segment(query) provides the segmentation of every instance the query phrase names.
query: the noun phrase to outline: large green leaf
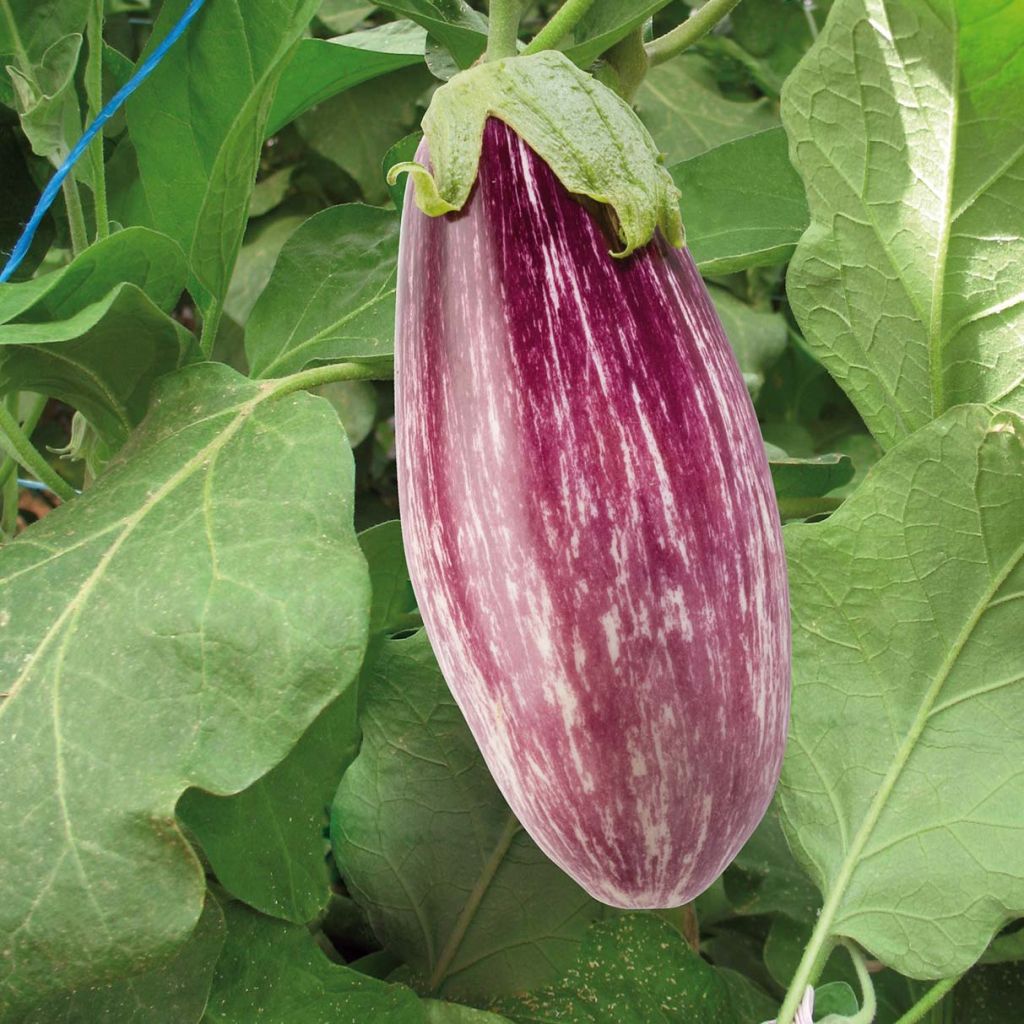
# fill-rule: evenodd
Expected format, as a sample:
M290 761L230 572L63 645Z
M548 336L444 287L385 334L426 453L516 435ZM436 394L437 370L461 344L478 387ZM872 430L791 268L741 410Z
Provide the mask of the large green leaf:
M786 528L794 627L794 688L791 732L781 787L781 807L788 840L825 895L812 953L832 936L848 935L903 974L917 978L955 975L971 965L1006 920L1024 914L1024 737L1024 648L1020 645L1024 587L1024 421L1008 413L970 405L952 411L897 446L878 463L850 499L826 523Z
M797 250L787 277L789 298L811 348L849 394L884 449L958 403L987 401L1024 412L1024 232L1017 212L1024 204L1024 152L1019 125L1024 114L1024 55L1020 6L1000 0L937 0L933 4L838 0L819 40L787 82L783 95L783 115L795 164L807 186L812 223Z
M397 268L398 216L393 212L355 204L332 207L310 218L293 233L281 251L268 284L253 309L247 325L246 350L253 375L263 377L277 376L302 369L312 363L354 359L377 359L388 363L393 355L394 308Z
M202 914L194 932L173 958L141 973L106 983L83 988L71 995L58 997L18 1017L18 1024L137 1024L190 1024L201 1019L210 994L214 969L224 945L225 935L224 916L216 900L208 896Z
M588 922L602 914L604 909L545 858L524 832L501 797L444 682L422 630L407 640L388 640L361 677L364 701L362 750L342 781L332 812L332 837L336 858L349 889L366 910L380 942L417 971L424 990L474 1002L547 982L572 962Z
M585 938L576 964L556 984L525 996L499 1001L494 1008L519 1024L650 1024L739 1024L733 1011L728 986L720 975L687 946L681 935L666 922L652 915L630 914L594 926Z
M369 581L352 527L353 466L347 443L334 411L319 398L279 396L219 365L205 364L162 378L150 414L95 486L36 525L0 552L0 620L5 634L0 659L7 696L0 706L0 992L0 1018L60 990L98 983L172 953L189 936L203 907L203 869L174 822L175 803L189 785L217 793L239 792L281 760L320 711L340 694L360 664L366 637Z
M272 134L310 108L356 85L398 69L422 63L426 39L426 31L413 23L405 20L384 24L375 28L327 40L312 38L301 41L283 74L270 115L267 133Z
M341 776L358 751L357 688L353 685L321 713L277 767L237 795L217 796L195 789L187 790L178 805L178 814L199 842L217 878L228 892L264 913L300 924L312 921L328 901L330 879L326 863L328 810Z
M756 266L780 264L788 260L808 224L809 216L803 185L788 159L786 134L780 126L738 138L671 167L671 174L681 193L680 205L686 232L686 241L701 271L706 274L726 274Z
M646 77L637 93L636 102L639 114L670 165L689 159L737 138L777 126L778 117L767 100L739 101L728 99L721 94L706 62L698 56L686 56L653 68Z
M187 39L173 48L128 103L128 123L136 153L147 222L178 241L189 258L195 298L206 311L223 298L241 241L264 133L276 85L292 49L315 12L318 0L263 0L254 6L238 0L220 0L205 7L190 26ZM161 39L184 10L187 0L166 0L154 27L153 40Z
M330 962L314 942L307 929L264 917L235 902L224 907L228 930L226 946L216 969L209 1005L203 1018L204 1024L342 1024L426 1024L424 1011L413 992L398 985L391 985Z

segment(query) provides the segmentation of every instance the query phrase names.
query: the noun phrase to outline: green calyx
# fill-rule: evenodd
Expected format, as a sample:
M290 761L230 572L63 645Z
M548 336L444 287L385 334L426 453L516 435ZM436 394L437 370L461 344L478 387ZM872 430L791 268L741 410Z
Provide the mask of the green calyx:
M624 257L648 243L658 228L672 245L683 246L684 236L679 210L679 194L655 144L631 107L617 95L576 66L558 50L482 63L462 72L437 90L422 123L430 152L431 170L416 162L394 164L387 177L392 185L400 173L412 174L417 205L426 215L437 216L461 209L468 199L477 175L486 118L497 117L518 134L549 166L567 190L613 208L623 248L613 255Z

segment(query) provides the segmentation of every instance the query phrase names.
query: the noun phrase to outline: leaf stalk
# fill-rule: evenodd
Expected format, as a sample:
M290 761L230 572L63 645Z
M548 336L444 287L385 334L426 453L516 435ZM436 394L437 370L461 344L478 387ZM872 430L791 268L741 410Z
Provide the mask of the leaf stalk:
M103 108L102 69L104 0L94 0L89 11L87 29L89 51L85 77L90 122L98 118ZM96 137L91 150L93 169L95 216L95 240L101 240L109 236L109 217L106 182L103 135L101 131Z
M594 0L567 0L551 19L525 48L522 54L529 55L548 49L554 49L572 31L593 4Z
M74 489L56 473L34 446L6 405L0 404L0 446L19 464L23 466L64 501L71 500L75 495Z
M646 49L651 67L659 65L685 51L714 29L738 4L741 0L708 0L705 4L693 13L686 21L662 36L647 44Z
M957 976L950 978L944 979L935 984L910 1010L897 1020L896 1024L915 1024L923 1019L926 1013L941 1002L960 980L961 976Z
M285 377L266 380L263 385L268 397L278 397L332 383L345 381L385 379L388 375L378 363L342 362L313 367Z

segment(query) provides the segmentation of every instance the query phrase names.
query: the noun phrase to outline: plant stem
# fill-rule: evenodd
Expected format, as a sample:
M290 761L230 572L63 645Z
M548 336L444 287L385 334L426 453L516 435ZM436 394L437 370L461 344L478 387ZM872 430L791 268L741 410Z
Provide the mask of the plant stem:
M77 182L70 174L64 181L62 188L65 200L71 237L73 256L77 256L88 247L88 238L81 198Z
M828 930L831 924L832 916L821 913L796 972L790 984L781 1008L776 1020L776 1024L793 1024L795 1015L807 987L816 981L834 947L834 940L828 936Z
M90 121L94 120L103 108L102 70L104 0L94 0L89 12L87 29L89 48L85 79ZM109 232L109 220L105 168L103 135L101 131L93 143L91 153L93 168L95 211L95 240L107 238Z
M643 43L642 28L637 28L612 47L605 55L605 59L610 67L615 71L617 80L617 91L627 103L632 101L650 66L646 50Z
M852 959L861 989L861 1009L853 1016L845 1019L845 1024L870 1024L874 1021L877 1010L877 1001L872 980L866 966L864 957L859 948L852 941L844 940L843 944Z
M697 10L684 22L664 35L647 43L646 50L652 67L660 64L683 52L706 35L737 6L740 0L709 0Z
M803 519L816 515L833 512L841 506L844 499L837 497L824 496L807 498L797 497L779 497L777 500L781 519Z
M30 438L40 418L47 402L47 397L40 395L35 395L33 404L31 406L21 425L21 431ZM12 456L6 456L0 463L0 486L4 486L10 478L16 476L17 461Z
M14 417L4 405L0 404L0 446L18 463L34 474L38 480L44 484L63 500L68 501L76 495L74 489L56 473L45 459L35 448Z
M311 368L285 377L267 380L262 384L269 397L277 397L339 381L384 379L386 375L379 364L352 362L342 362Z
M20 491L16 476L12 474L9 478L5 480L0 491L2 495L2 514L0 514L0 534L5 540L13 537L16 533Z
M200 347L203 357L207 360L211 359L223 313L223 300L216 300L208 313L203 320L200 341Z
M518 32L522 9L521 0L491 0L489 8L489 29L487 46L484 59L488 62L516 55L518 46Z
M816 19L814 15L814 3L810 0L802 0L802 4L806 19L812 39L814 40L818 39L819 31Z
M922 1019L927 1012L943 1000L946 996L960 980L960 976L939 981L905 1014L899 1018L896 1024L915 1024Z
M544 50L555 48L574 28L593 4L594 0L567 0L553 17L526 47L523 52L525 56Z

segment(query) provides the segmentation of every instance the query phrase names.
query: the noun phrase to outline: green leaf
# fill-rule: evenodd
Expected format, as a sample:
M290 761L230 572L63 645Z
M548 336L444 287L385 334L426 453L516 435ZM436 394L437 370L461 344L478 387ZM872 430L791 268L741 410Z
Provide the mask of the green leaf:
M248 317L246 350L253 374L258 377L280 376L316 363L355 359L373 359L388 363L393 357L394 298L396 289L398 216L393 212L352 203L323 210L300 226L283 246L269 282Z
M629 914L595 925L586 936L576 964L557 984L526 996L499 1001L494 1008L518 1024L653 1024L732 1024L736 1021L727 984L713 968L692 951L675 929L654 915Z
M422 1004L425 1015L425 1024L509 1024L508 1018L502 1017L492 1013L475 1009L459 1004L434 1000L424 1000Z
M360 0L322 0L321 5L317 13L317 18L330 30L338 34L347 32L364 21L376 8L376 4Z
M603 913L603 908L545 858L518 824L499 793L441 675L422 630L407 640L388 640L362 674L364 739L361 751L343 779L332 811L332 839L336 860L350 891L366 910L379 941L418 973L423 990L473 1002L543 984L572 962L587 924Z
M0 0L0 102L8 106L14 106L14 94L11 81L3 71L7 66L12 66L27 74L32 66L41 62L46 51L59 40L69 35L84 32L90 0Z
M310 108L361 83L399 69L422 64L426 39L426 31L408 20L383 24L375 28L327 40L311 38L301 41L283 75L272 108L267 133L273 134Z
M723 288L711 287L709 291L739 366L752 396L756 397L764 381L766 371L779 357L785 349L787 340L787 326L782 314L754 309Z
M413 592L405 557L399 520L391 520L365 530L359 534L359 543L368 561L373 593L370 615L370 639L409 628L409 617L416 607L416 600Z
M91 246L65 267L25 282L0 285L0 325L16 320L38 323L68 318L107 296L121 284L131 284L146 292L155 305L164 310L171 310L179 299L187 281L187 270L182 250L167 236L142 228L129 228Z
M182 326L161 311L175 306L185 284L186 271L183 253L171 239L147 229L135 228L121 231L88 249L66 267L23 283L0 286L0 393L29 389L61 398L83 412L111 447L118 447L145 413L154 380L192 358L195 340Z
M290 189L295 166L290 165L273 172L255 183L250 201L248 213L250 220L261 217L277 208L285 199Z
M224 915L215 899L208 896L201 916L194 932L173 958L141 973L106 983L84 987L73 993L56 998L18 1018L18 1024L119 1024L188 1024L201 1018L209 997L215 966L224 945L225 931Z
M656 13L669 4L672 0L596 0L574 31L574 42L565 48L566 55L581 67L586 68L611 47L635 29L641 26Z
M803 3L790 3L785 0L746 0L730 13L731 30L730 37L752 60L759 84L773 95L778 95L784 81L813 42L811 23L820 29L831 5L831 0L815 0L813 7L809 12Z
M957 408L897 446L878 463L850 499L825 524L790 526L786 532L794 626L794 687L791 732L780 792L784 828L795 852L826 897L809 956L833 936L849 936L901 973L916 978L952 976L974 963L1004 921L1024 914L1024 776L1020 771L1024 745L1018 724L1024 714L1024 659L1019 641L1024 580L1024 422L1012 415L977 406Z
M341 168L358 183L364 201L384 204L388 196L386 183L381 174L382 159L389 147L412 130L418 120L418 102L427 92L433 80L421 60L419 67L408 67L349 89L325 102L299 119L298 128L305 141L317 152Z
M425 28L431 36L447 48L461 68L469 68L485 50L487 38L487 19L463 0L384 0L378 5L402 17L410 19Z
M11 66L7 69L14 92L14 105L19 114L22 127L36 154L47 159L56 166L63 162L73 143L81 134L80 108L74 88L74 78L83 41L82 34L74 33L56 40L42 55L39 63L23 69Z
M705 60L697 56L689 55L652 68L637 92L636 102L639 113L669 165L690 159L740 137L775 127L779 119L767 100L741 102L725 98L719 90Z
M293 46L315 12L318 0L263 0L255 9L237 0L219 0L203 10L190 27L186 43L175 46L127 104L128 124L136 152L147 223L177 240L189 258L194 296L207 313L223 299L241 242L267 120L276 85ZM163 4L152 35L151 49L182 13L188 0L170 0Z
M735 913L749 915L784 914L801 921L812 921L820 903L815 887L795 861L780 825L776 807L774 803L766 816L725 873L724 879L725 891Z
M220 884L233 896L268 915L303 924L312 921L328 901L330 881L326 864L328 811L334 793L345 769L358 752L357 689L352 685L320 714L284 759L266 775L236 795L216 796L194 788L187 791L178 803L177 814L199 842Z
M245 327L252 310L269 281L281 249L294 232L306 219L301 214L281 212L277 215L249 225L244 242L238 255L224 303L225 312L241 327Z
M1024 412L1024 235L1011 212L1024 206L1024 148L1021 144L1020 115L1024 107L1024 49L1019 48L1020 18L1016 6L992 0L943 0L935 4L881 4L873 0L837 0L824 32L783 89L783 114L794 160L807 186L812 222L796 252L787 277L789 299L812 350L850 395L874 436L886 449L956 404L985 401Z
M307 929L266 918L235 902L225 908L228 931L226 946L217 967L203 1024L297 1024L425 1024L423 1008L410 990L373 979L348 968L331 963L317 947Z
M680 204L686 231L686 242L703 274L727 274L757 266L781 264L788 260L810 220L803 185L788 159L788 141L781 126L754 133L716 147L669 168L681 195Z
M148 417L93 487L42 520L0 552L0 616L7 697L0 706L0 970L0 1016L64 989L100 982L171 954L185 942L200 915L204 892L203 870L174 821L175 803L189 785L224 794L241 791L280 761L320 711L342 692L362 661L369 597L365 563L352 530L353 462L337 417L325 402L306 396L281 397L217 364L202 364L162 378ZM295 498L295 479L302 480L301 502Z
M807 498L823 496L851 481L854 475L854 464L848 455L832 453L809 457L791 457L778 449L769 452L769 464L776 495L781 498Z

